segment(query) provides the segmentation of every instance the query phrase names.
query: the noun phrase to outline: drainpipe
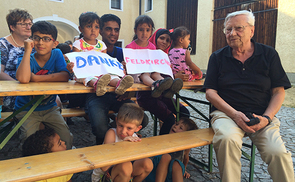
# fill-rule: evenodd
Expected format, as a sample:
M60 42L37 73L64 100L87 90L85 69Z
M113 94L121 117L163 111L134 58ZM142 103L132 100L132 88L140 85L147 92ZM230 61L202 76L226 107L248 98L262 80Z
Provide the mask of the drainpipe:
M141 1L142 0L139 0L139 15L141 15L141 3L142 5Z

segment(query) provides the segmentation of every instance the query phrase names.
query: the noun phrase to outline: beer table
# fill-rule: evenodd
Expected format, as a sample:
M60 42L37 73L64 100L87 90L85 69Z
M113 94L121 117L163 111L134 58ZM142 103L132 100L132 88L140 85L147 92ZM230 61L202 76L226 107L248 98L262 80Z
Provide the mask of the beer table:
M0 97L9 96L36 96L35 98L1 122L0 121L0 126L11 119L16 115L22 111L28 106L33 105L31 109L28 112L20 121L10 133L2 133L2 135L7 135L0 145L0 151L8 141L19 128L22 124L29 116L45 97L46 95L63 94L77 94L90 93L94 93L94 87L86 87L82 84L78 83L74 81L64 82L31 82L26 84L22 84L17 81L0 81ZM202 88L204 80L198 80L193 82L184 82L183 89L198 89ZM132 87L126 90L129 92L140 91L148 91L152 89L148 86L144 85L145 84L134 83ZM115 92L115 87L108 86L107 89L108 92ZM176 106L178 112L179 110L179 99L181 96L177 94L177 101Z

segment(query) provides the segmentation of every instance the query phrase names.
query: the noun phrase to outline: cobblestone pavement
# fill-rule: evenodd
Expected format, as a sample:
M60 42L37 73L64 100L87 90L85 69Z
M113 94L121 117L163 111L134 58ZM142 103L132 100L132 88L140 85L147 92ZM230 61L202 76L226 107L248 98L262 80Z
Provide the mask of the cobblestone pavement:
M281 134L283 139L286 143L287 150L295 151L295 120L294 116L295 112L295 108L282 107L276 116L280 119L281 123ZM73 145L78 148L80 148L95 145L95 138L91 131L90 123L83 118L77 117L73 117L73 124L69 125L70 129L74 136L74 141ZM187 182L197 182L195 181L204 182L211 182L220 181L220 176L218 171L216 159L214 153L213 160L213 173L208 173L200 168L194 164L190 162L188 165L187 169L191 176L190 178L185 180ZM20 157L21 155L21 148L20 143L16 134L0 152L0 160L2 160ZM272 181L267 171L267 165L262 161L260 155L256 149L255 170L254 181L258 182L263 182ZM195 158L202 161L207 162L208 160L208 146L205 146L192 149L190 155ZM84 171L86 172L77 173L73 175L72 182L87 182L91 181L91 171ZM247 160L241 159L242 165L242 177L241 181L248 181L249 171L249 163ZM185 95L188 97L196 98L201 100L205 100L205 93L195 93L192 91L181 91L180 95ZM150 123L141 133L144 137L148 137L153 135L153 122L151 118ZM207 123L198 119L193 118L196 122L200 128L204 128L209 127ZM208 114L208 106L203 106L200 104L192 104L197 106L204 113ZM197 113L190 109L191 114L197 117L201 117ZM295 157L294 152L292 153L293 166L295 162ZM249 149L243 148L244 152L250 153ZM244 138L245 142L250 143L250 140L248 138Z

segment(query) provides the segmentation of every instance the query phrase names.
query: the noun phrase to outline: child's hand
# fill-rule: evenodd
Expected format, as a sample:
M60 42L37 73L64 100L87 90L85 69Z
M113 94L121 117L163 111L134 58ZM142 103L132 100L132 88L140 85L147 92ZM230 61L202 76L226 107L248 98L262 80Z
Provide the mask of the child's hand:
M179 78L183 80L184 81L188 81L189 77L189 75L184 73L184 71L179 71L178 73L174 74L174 78Z
M66 69L67 67L67 70L71 73L73 73L73 70L74 64L75 63L72 62L68 63Z
M128 136L124 138L124 141L136 142L140 142L142 140L138 137Z
M34 44L33 40L29 39L26 39L24 42L24 47L25 51L27 51L31 53L33 48L34 48Z
M127 71L126 67L126 63L127 62L123 61L121 63L123 66L123 71L126 76L127 74L127 72L126 69Z
M184 177L185 178L187 179L190 178L190 174L186 171L185 170Z

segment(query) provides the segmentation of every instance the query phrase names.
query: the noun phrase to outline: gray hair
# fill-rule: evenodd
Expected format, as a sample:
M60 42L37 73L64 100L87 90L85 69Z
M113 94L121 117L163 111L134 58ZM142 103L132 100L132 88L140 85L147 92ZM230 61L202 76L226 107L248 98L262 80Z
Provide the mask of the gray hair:
M244 15L247 16L248 20L247 22L250 26L254 26L255 24L255 18L254 13L253 15L251 8L250 11L245 10L237 11L227 14L226 19L225 17L224 28L226 24L229 19L236 16L240 15Z

